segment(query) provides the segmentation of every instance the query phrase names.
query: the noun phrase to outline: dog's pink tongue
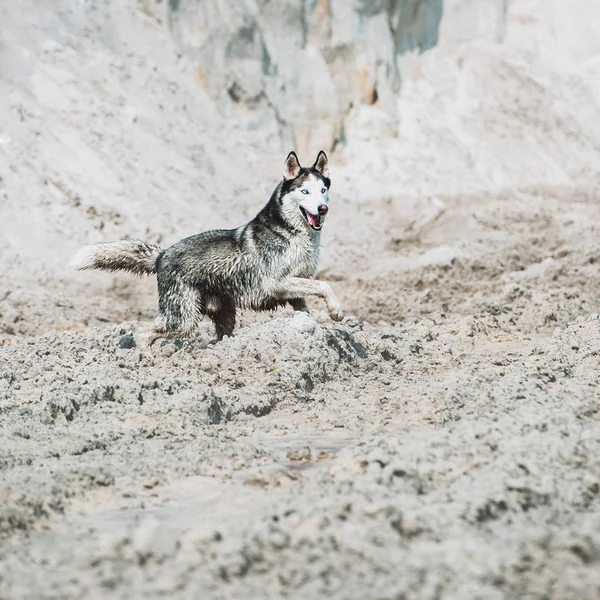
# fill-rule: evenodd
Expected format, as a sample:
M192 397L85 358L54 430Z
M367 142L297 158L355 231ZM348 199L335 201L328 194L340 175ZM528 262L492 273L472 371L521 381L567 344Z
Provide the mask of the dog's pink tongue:
M318 225L318 217L314 215L309 212L307 212L307 215L309 223L312 227L317 227Z

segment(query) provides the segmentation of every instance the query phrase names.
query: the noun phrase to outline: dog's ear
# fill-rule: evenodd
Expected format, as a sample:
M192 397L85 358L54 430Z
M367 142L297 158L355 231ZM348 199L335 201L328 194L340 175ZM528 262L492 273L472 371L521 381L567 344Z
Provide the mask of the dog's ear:
M285 163L283 177L287 180L295 179L300 172L301 168L298 158L295 152L291 151L288 155Z
M327 156L324 151L321 150L318 155L313 167L318 172L325 177L329 177L328 160Z

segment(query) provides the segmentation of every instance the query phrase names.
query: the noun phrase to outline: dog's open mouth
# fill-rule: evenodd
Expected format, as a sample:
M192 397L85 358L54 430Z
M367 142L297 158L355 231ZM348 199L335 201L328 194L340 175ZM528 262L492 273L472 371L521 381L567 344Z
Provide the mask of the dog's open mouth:
M320 230L322 228L324 220L324 216L318 215L314 215L302 207L299 208L311 228L316 231Z

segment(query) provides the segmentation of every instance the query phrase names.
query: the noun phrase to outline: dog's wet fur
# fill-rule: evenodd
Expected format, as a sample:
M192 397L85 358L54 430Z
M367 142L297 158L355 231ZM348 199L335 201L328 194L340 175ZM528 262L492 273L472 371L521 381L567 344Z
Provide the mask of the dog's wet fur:
M156 274L158 285L159 313L153 325L143 333L139 342L141 346L150 346L157 338L186 338L192 336L204 314L208 315L215 324L217 340L232 335L236 321L236 309L271 310L288 303L296 310L309 312L304 297L312 294L324 299L332 320L343 319L343 308L327 283L312 279L317 269L320 245L320 233L327 211L330 184L327 155L321 150L311 168L301 167L297 155L291 151L285 162L283 178L275 189L268 202L252 221L236 229L207 231L184 239L166 249L134 239L98 244L84 248L74 257L72 266L77 269L125 270L137 274Z

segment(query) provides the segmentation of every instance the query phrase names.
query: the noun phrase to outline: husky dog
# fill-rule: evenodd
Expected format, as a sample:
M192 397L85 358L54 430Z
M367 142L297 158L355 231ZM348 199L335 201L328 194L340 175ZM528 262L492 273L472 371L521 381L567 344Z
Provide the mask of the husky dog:
M79 250L71 265L78 270L99 269L111 271L122 270L140 275L157 274L159 313L153 325L142 336L140 346L150 346L157 338L184 338L192 335L203 315L208 315L215 324L217 340L232 335L236 320L236 309L271 310L288 302L295 310L309 312L304 297L311 295L325 299L330 317L339 322L343 317L343 307L327 283L312 279L317 269L320 245L320 234L328 209L328 197L330 185L327 155L321 150L311 168L302 168L294 151L286 158L283 176L266 205L252 221L236 229L207 231L184 239L166 249L134 239L92 245Z

